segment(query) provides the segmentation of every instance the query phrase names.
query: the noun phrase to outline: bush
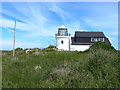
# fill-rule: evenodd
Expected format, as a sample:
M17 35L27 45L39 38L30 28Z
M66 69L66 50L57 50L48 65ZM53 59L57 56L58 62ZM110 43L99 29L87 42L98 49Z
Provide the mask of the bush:
M46 52L52 51L56 51L56 49L57 51L56 46L52 45L51 45L46 48L42 50L44 51L48 51Z
M46 48L56 48L56 46L52 45L51 45Z
M96 50L101 49L109 51L116 51L116 49L114 47L107 44L103 42L99 41L97 42L96 42L87 50L84 52L93 51L98 51Z
M15 51L19 51L24 49L18 47L18 48L15 49Z

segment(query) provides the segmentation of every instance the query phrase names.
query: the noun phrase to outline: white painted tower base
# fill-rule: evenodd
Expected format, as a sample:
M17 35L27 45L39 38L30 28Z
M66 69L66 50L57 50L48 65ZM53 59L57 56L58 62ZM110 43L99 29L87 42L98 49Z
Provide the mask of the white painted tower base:
M58 48L58 50L65 50L69 51L70 49L70 37L68 36L56 36L56 48Z

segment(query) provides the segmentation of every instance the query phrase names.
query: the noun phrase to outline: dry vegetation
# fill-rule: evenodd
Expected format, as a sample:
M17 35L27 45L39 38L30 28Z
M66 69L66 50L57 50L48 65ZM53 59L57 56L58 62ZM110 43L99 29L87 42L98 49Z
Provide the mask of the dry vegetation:
M2 83L2 87L5 88L119 88L120 86L119 70L120 64L118 60L118 51L117 51L112 47L108 45L101 42L96 42L90 49L83 52L73 51L58 51L50 49L51 50L40 50L38 54L35 54L35 52L29 53L26 54L24 50L18 50L16 53L15 57L12 56L12 52L3 52L2 57L2 64L3 70L2 75L3 73Z

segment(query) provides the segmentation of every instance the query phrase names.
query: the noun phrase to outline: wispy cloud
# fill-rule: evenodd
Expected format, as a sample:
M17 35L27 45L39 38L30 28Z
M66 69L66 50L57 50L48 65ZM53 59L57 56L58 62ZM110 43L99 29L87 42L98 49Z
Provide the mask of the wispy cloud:
M26 8L24 7L17 8L17 7L14 3L13 7L16 8L17 12L18 12L22 13L23 11L23 15L29 16L26 18L21 18L15 15L13 15L15 17L20 20L24 22L25 22L27 23L22 23L17 21L16 27L18 30L25 31L29 31L27 32L29 33L23 36L31 36L33 35L34 37L36 33L36 36L41 35L45 35L45 37L47 33L44 33L48 31L46 30L44 30L44 24L47 20L42 14L39 8L36 8L36 7L29 4L28 3ZM3 23L2 21L2 27L14 28L14 20L7 19L3 17L2 19ZM3 10L3 13L8 15L10 12L11 16L12 16L11 12L8 11L8 13L5 9L5 13ZM29 34L31 35L27 35ZM29 10L26 10L27 9ZM49 31L48 32L49 34Z
M16 40L16 49L17 47L26 48L34 48L38 47L39 48L43 48L47 47L49 43L42 43L42 42L40 39L39 41L37 40L31 42L28 40L29 41L24 41L18 38ZM1 40L0 38L0 45L3 45L0 47L0 51L2 49L7 50L11 50L13 46L13 39L12 38L6 39L5 38Z
M31 47L35 45L36 46L44 46L45 43L52 42L53 44L54 38L55 40L54 36L57 31L57 28L62 25L66 25L64 26L68 27L69 31L73 37L75 31L77 30L84 31L95 31L97 30L105 32L105 33L112 41L113 42L117 41L118 29L117 30L118 24L117 10L117 4L113 3L67 3L62 3L58 2L56 3L44 2L38 3L20 2L22 3L14 2L8 3L3 3L2 12L0 10L0 14L4 15L3 16L2 19L0 17L0 23L2 23L2 25L0 25L3 29L2 32L5 33L3 36L4 43L8 41L8 42L12 44L3 44L5 49L6 45L12 45L13 34L14 26L14 19L17 18L16 31L16 39L21 42L16 42L17 44L17 46L21 46L25 47L31 45ZM53 38L49 40L46 40L42 37L46 37L49 38L49 36ZM41 43L35 44L35 43L36 40L40 42ZM115 47L117 46L115 45L117 44L113 43ZM11 39L11 42L9 42L9 39ZM13 46L9 46L10 49ZM47 42L42 42L45 41Z
M49 8L50 10L54 12L63 19L62 20L66 19L65 18L65 16L67 12L65 12L54 3L53 5L52 3L52 7Z

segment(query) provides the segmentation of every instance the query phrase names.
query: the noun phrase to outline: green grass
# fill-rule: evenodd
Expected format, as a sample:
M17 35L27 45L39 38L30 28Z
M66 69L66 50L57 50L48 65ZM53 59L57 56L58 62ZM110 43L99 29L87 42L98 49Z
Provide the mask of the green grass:
M41 53L38 55L32 54L27 54L23 53L23 54L16 53L15 57L12 56L12 52L3 52L2 57L2 87L5 88L119 88L120 86L120 79L118 74L119 72L119 68L120 64L118 61L118 51L112 50L107 50L100 48L96 48L98 49L89 50L84 52L80 52L74 51L75 52L67 51L52 51Z

